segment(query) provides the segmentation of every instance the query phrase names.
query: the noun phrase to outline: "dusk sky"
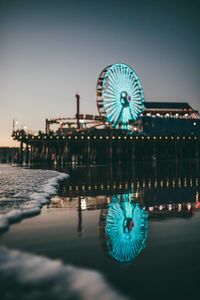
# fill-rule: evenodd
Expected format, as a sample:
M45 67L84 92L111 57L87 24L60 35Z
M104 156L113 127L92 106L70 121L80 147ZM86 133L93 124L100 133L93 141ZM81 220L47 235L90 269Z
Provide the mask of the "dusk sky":
M141 81L145 95L145 101L178 101L189 102L195 109L200 110L200 23L198 1L103 1L95 1L23 0L0 0L0 146L11 146L17 144L11 139L12 123L13 118L17 119L21 125L25 125L32 130L44 130L46 117L66 117L75 115L75 93L79 91L81 98L81 113L98 114L96 103L96 81L103 68L113 63L122 62L128 64L135 70Z

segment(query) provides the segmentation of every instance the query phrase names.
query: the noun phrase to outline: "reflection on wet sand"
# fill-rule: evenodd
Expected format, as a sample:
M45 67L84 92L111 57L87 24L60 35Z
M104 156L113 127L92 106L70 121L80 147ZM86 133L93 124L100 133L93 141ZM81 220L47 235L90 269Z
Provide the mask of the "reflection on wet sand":
M141 251L145 247L147 239L148 213L143 209L136 203L131 199L131 195L127 194L121 195L113 196L110 204L108 204L107 208L102 211L100 215L99 226L100 238L102 239L102 243L105 243L109 255L117 261L122 262L129 262L133 260Z
M82 176L80 180L80 169L74 170L72 174L78 172L79 176L73 176L62 188L59 196L54 197L48 207L50 209L76 209L78 214L77 223L77 228L78 236L82 237L84 233L84 221L82 212L86 210L100 210L99 217L99 233L100 241L106 253L115 260L121 262L130 262L138 255L145 246L147 242L147 230L148 224L147 215L150 220L157 220L170 217L181 218L192 217L196 211L200 207L199 196L199 185L198 169L188 172L183 168L178 177L172 172L173 168L163 169L159 167L151 169L154 171L152 177L150 177L150 172L145 172L143 177L140 170L139 174L126 169L124 176L117 176L120 171L107 169L107 173L103 168L98 177L95 169L81 169Z
M51 203L43 209L41 214L34 218L23 221L2 236L2 243L11 248L16 248L24 252L30 252L48 257L52 259L61 259L65 265L78 266L78 275L80 269L92 269L105 275L110 285L131 299L194 299L198 293L200 238L199 233L200 219L199 209L200 178L197 162L186 166L170 165L153 166L145 168L139 166L132 169L128 166L108 168L81 167L65 171L70 174L69 179L61 186L58 196L53 198ZM46 296L58 299L62 296L66 298L65 289L68 296L72 286L66 284L62 270L54 286L51 280ZM89 285L82 290L90 293L90 286L96 292L96 285L88 278ZM13 280L14 284L18 285L18 280L5 278L2 289ZM14 290L12 299L23 297ZM24 274L24 270L18 263L15 269ZM38 289L38 283L33 282L33 292ZM39 288L46 288L46 280ZM53 286L58 294L53 294L52 290ZM97 283L98 288L100 280L98 276ZM58 282L63 290L58 289ZM140 230L134 231L138 225ZM89 298L87 293L87 299L95 299L95 297ZM23 288L24 283L18 287ZM26 274L30 273L29 267ZM79 277L77 281L79 285Z

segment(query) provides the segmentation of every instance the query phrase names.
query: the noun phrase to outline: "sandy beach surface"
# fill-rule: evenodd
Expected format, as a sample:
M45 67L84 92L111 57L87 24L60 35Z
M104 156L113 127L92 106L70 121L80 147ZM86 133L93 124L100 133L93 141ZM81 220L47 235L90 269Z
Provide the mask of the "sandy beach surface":
M98 225L100 210L83 211L82 216L82 222L83 232L81 236L77 229L78 227L78 213L76 209L48 207L44 207L41 214L35 217L23 220L23 221L12 226L9 231L1 236L0 241L0 245L6 247L46 257L54 260L57 259L65 265L72 265L79 268L90 269L99 272L105 277L109 284L124 295L134 299L195 299L199 292L199 288L200 260L199 256L200 250L200 237L199 233L200 223L200 214L198 210L191 218L173 218L157 221L149 220L148 237L147 246L139 256L131 263L121 265L111 259L102 247L102 243L99 234Z

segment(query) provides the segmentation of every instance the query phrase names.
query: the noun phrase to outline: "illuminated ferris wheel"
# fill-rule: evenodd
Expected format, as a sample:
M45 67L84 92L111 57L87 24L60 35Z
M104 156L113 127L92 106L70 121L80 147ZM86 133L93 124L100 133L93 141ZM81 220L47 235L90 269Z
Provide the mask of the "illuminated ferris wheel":
M114 64L105 68L101 73L98 79L97 86L97 104L99 112L101 116L105 116L107 121L111 123L113 127L117 127L121 124L122 126L126 126L130 120L137 120L139 116L144 110L144 95L142 87L140 81L138 77L132 68L125 64Z

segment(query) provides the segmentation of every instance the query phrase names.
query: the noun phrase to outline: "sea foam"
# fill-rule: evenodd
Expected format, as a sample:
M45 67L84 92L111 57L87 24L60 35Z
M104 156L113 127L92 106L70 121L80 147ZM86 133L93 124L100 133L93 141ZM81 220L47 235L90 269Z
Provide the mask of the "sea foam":
M39 256L5 248L0 248L0 272L1 280L0 291L1 299L4 300L8 299L11 300L17 299L24 300L38 300L42 299L55 300L66 300L70 299L79 300L123 300L127 299L111 287L111 286L99 272L79 268L69 265L64 265L60 260L51 260L45 257ZM8 285L13 287L7 290Z
M10 224L15 222L19 222L23 218L28 217L39 214L43 205L47 204L50 200L51 196L56 194L59 186L59 182L67 178L69 175L55 171L47 170L39 170L25 169L17 167L13 167L6 165L0 165L0 232L8 229Z

